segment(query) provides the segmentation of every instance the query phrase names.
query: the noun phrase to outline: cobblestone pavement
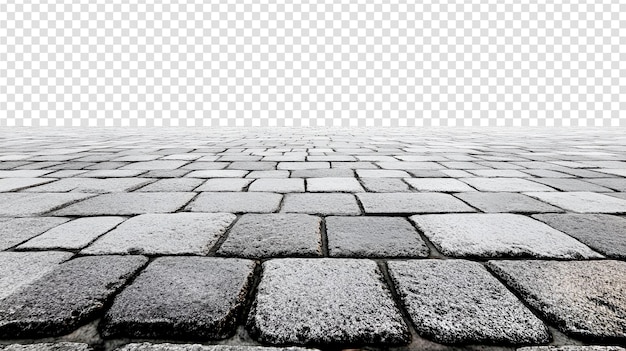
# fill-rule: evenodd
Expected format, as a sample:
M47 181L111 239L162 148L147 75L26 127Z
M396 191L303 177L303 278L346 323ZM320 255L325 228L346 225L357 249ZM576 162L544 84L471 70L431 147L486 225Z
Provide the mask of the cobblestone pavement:
M623 350L626 339L626 133L622 130L499 129L281 129L6 129L0 135L0 349L14 351L41 350L200 351L269 350L307 348L330 349L583 351L588 350Z

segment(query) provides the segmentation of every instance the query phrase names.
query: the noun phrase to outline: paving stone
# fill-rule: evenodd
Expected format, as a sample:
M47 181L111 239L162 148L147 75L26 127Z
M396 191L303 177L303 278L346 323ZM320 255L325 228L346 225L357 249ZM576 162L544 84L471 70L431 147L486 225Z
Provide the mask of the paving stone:
M186 177L207 178L242 178L249 172L242 170L198 170L190 173L186 175Z
M480 191L495 192L513 192L536 191L554 191L554 189L542 184L537 183L526 179L512 178L462 178L461 180Z
M173 170L151 170L141 175L144 177L147 178L175 178L182 177L191 172L189 171L191 170L183 169L177 169Z
M281 193L304 192L305 190L305 186L304 179L295 178L283 179L279 179L264 178L262 179L257 179L249 186L248 191L273 192Z
M162 160L178 160L191 161L196 160L202 157L202 155L198 154L186 153L183 153L179 154L174 154L165 156L160 158Z
M303 194L286 194L284 202L282 207L281 212L294 213L303 213L327 215L337 214L340 215L359 215L361 212L353 194L323 194L305 193Z
M432 162L421 162L399 161L394 162L376 162L382 169L397 170L417 170L422 169L435 170L445 168L438 163Z
M617 216L601 214L566 214L545 214L532 216L558 230L562 231L608 257L619 258L626 258L626 219Z
M94 197L64 208L56 212L57 215L74 215L81 216L104 215L129 215L149 213L161 213L174 212L190 201L195 195L195 193L183 192L170 192L148 193L135 192L133 193L117 193L105 194Z
M315 169L319 169L330 168L330 162L280 162L277 166L277 170L296 170Z
M259 161L263 158L261 156L247 155L238 155L234 154L226 155L226 154L221 156L218 160L221 161L225 161L232 162L230 161L240 162L252 162Z
M0 192L5 192L14 191L26 188L51 182L55 180L50 178L4 178L0 180Z
M81 177L104 178L119 178L132 177L136 177L142 174L146 173L146 170L131 170L109 169L103 169L101 170L93 170L82 174Z
M128 344L123 347L116 350L117 351L313 351L316 349L292 347L270 347L238 345L211 345L189 344L177 344L163 343L159 344L141 343L135 343L131 344Z
M0 250L5 250L36 236L41 234L54 227L62 224L68 221L70 219L55 217L38 217L34 218L21 218L7 219L1 223L0 230Z
M302 214L244 214L237 222L230 231L227 238L218 251L219 255L253 258L296 256L322 256L322 247L320 227L321 221L319 217Z
M622 177L626 177L626 168L619 168L611 169L604 168L600 169L596 169L596 171L613 175L617 175Z
M0 193L0 203L4 206L0 206L0 216L11 217L19 217L34 216L44 214L64 206L94 196L89 194L69 193Z
M139 162L135 162L124 166L119 169L126 170L170 170L177 169L183 166L188 163L187 161L173 160L152 160L154 161Z
M82 174L88 172L84 170L60 170L55 172L47 174L43 177L50 178L65 178L76 177Z
M619 193L611 193L607 194L607 195L623 199L626 199L626 192L621 192Z
M494 177L515 178L519 178L530 177L530 175L517 170L507 169L477 169L473 170L468 170L468 172L475 175L479 177L488 177L486 178Z
M291 172L291 178L310 178L333 177L354 177L354 171L350 169L340 169L334 168L336 169L313 169L295 170Z
M326 224L329 255L333 257L428 257L429 250L415 229L405 218L393 217L326 217Z
M340 177L330 177L326 178L307 178L307 191L310 192L364 192L365 191L359 182L356 178Z
M404 180L415 189L419 191L446 192L459 192L476 191L476 190L464 183L458 180L450 178L405 178Z
M595 178L593 179L585 179L585 181L600 185L617 191L626 192L626 178Z
M467 192L456 194L455 196L484 212L493 213L505 212L524 213L557 212L563 212L563 210L557 207L545 203L525 195L517 193L499 192Z
M0 265L2 268L0 271L0 300L12 294L23 286L27 285L40 278L53 269L60 263L72 257L72 253L48 251L46 252L0 252Z
M142 187L136 190L138 192L188 192L193 190L199 186L204 183L204 180L195 178L173 178L169 179L161 179L155 182Z
M445 174L444 175L444 176L456 178L462 178L473 177L473 175L472 174L462 170L448 169L450 170L441 170L441 173Z
M257 171L264 170L275 170L277 163L275 162L270 162L265 161L261 162L232 162L226 169L241 170Z
M92 193L100 193L125 192L133 190L150 183L154 181L152 179L144 178L106 178L102 179L98 178L64 178L51 183L27 189L26 192L69 192Z
M0 170L0 178L35 178L43 176L52 172L51 170Z
M517 348L517 351L626 351L624 348L617 346L532 346L528 347Z
M378 167L374 164L370 162L331 162L331 168L348 169L378 169Z
M221 212L242 213L246 212L259 213L266 213L278 211L282 198L281 194L261 192L202 192L184 209L194 212Z
M12 344L4 346L0 345L0 350L7 351L91 351L93 350L89 345L84 343L62 342L56 342L54 343L47 343L23 344Z
M112 160L112 161L123 162L142 162L155 160L161 157L161 155L138 154L137 154L135 155L129 155L123 156L113 159Z
M103 334L107 337L126 337L170 339L174 338L209 339L220 339L228 337L235 332L238 314L245 300L255 266L254 262L249 260L200 257L162 257L155 260L136 278L134 282L118 295L103 320Z
M540 192L529 192L525 194L534 197L551 204L562 208L568 210L581 213L626 213L626 200L621 199L601 194L589 192L556 192L552 193Z
M602 256L565 234L529 217L513 214L443 214L439 215L417 215L410 218L418 227L444 255L455 257L529 257L574 259L589 258L598 258Z
M371 214L417 213L463 212L475 212L472 208L450 195L437 193L361 193L356 195L361 202L366 213Z
M86 218L79 218L55 227L19 246L18 249L80 249L84 247L101 235L114 228L125 220L123 217L88 217Z
M273 170L269 171L253 171L246 175L246 178L289 178L290 172L288 171L280 170Z
M604 187L588 182L577 179L565 178L536 178L532 181L547 185L561 191L581 191L604 192L611 192L612 190L608 188Z
M356 157L349 155L313 155L311 156L307 156L306 160L315 162L318 161L323 161L344 162L349 162L356 161Z
M227 162L192 162L182 167L182 169L193 170L221 170L227 167L230 164Z
M372 170L367 169L363 170L356 170L357 175L361 178L407 178L411 176L406 171L398 170Z
M415 326L418 334L441 343L450 344L523 344L544 343L550 341L550 335L546 326L479 263L462 260L412 260L408 261L393 261L388 263L390 274L397 291Z
M528 261L490 261L488 265L505 283L515 290L527 303L535 309L550 323L555 325L567 334L594 341L626 343L626 335L624 327L626 323L626 261L542 261L538 260Z
M443 172L447 170L409 170L406 172L409 172L413 177L420 178L449 178L450 176Z
M409 192L409 186L404 182L400 179L396 178L388 178L390 179L382 178L362 178L361 181L363 185L367 191L372 192Z
M217 178L213 179L207 179L202 185L195 189L195 191L205 191L214 192L225 191L229 192L236 191L234 192L241 191L246 187L253 181L252 179L232 178Z
M570 174L565 173L553 170L541 169L524 169L523 172L527 174L531 175L535 177L548 178L554 179L569 178L574 178L574 176ZM538 179L532 179L535 181Z
M408 343L410 335L375 262L368 260L338 259L277 259L268 261L263 264L263 274L248 322L252 335L263 343L304 345L309 344L380 344L391 345Z
M60 335L68 333L93 318L101 312L106 302L126 281L129 277L146 263L147 259L141 256L104 256L100 257L80 257L62 264L57 268L35 282L23 288L6 298L0 301L0 338L28 338Z
M224 233L228 227L235 219L235 215L227 213L176 213L172 214L144 214L129 219L82 251L83 254L138 254L159 255L188 254L205 255Z

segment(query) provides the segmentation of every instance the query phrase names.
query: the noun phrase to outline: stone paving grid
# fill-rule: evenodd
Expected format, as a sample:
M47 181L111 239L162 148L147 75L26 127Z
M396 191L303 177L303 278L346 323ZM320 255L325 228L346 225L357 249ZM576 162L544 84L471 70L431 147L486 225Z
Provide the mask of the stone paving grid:
M451 350L472 340L462 333L435 335L436 330L422 331L413 324L419 311L399 296L401 290L429 301L431 317L455 305L454 295L410 281L390 279L396 267L415 267L434 258L455 262L461 252L485 252L494 248L478 238L485 229L497 240L498 220L508 230L499 242L498 255L472 259L486 278L465 280L443 270L421 272L433 282L449 282L483 294L464 296L464 309L453 311L463 318L498 315L499 302L490 299L488 291L511 291L510 303L521 303L541 317L538 323L551 327L552 342L538 338L529 344L561 346L585 344L604 345L626 343L626 306L624 287L593 289L594 279L626 281L626 272L607 259L624 260L619 248L626 245L626 144L626 136L614 130L385 130L338 129L104 130L15 130L0 136L0 248L11 271L0 271L0 350L15 337L35 337L20 342L53 342L27 348L14 344L10 350L116 349L121 343L95 329L90 338L77 331L73 338L59 337L106 314L115 296L140 303L132 307L126 323L136 323L149 338L164 339L159 330L176 327L178 340L189 345L133 344L128 349L169 351L202 349L193 342L209 343L222 342L240 345L338 347L352 346L391 347L408 342L403 327L412 330L411 349ZM533 279L518 273L503 277L497 265L526 247L524 228L548 228L554 226L549 243L532 242L541 259L532 254L518 262L543 266L557 283L559 274L590 282L592 288L574 288L584 299L610 305L584 310L600 326L585 333L575 331L578 320L567 320L568 306L536 307L537 296L551 304L550 292L515 285L518 279ZM214 304L202 304L202 284L175 267L153 266L150 275L170 277L171 285L157 286L142 298L125 285L146 270L139 256L123 275L102 271L108 260L118 260L118 254L146 255L150 257L198 256L221 257L220 274L207 265L207 273L220 275ZM495 350L513 350L522 340L496 322L477 340ZM384 318L374 323L357 302L364 298L359 283L383 288L373 295L385 301ZM242 309L213 331L202 330L203 326L179 321L198 313L216 320L231 307L222 303L242 300ZM259 260L248 290L232 290L242 279L236 268L243 257ZM282 327L262 318L285 319L290 311L310 311L296 324ZM300 282L264 274L266 267L302 275ZM589 257L610 276L584 275ZM429 218L441 218L434 234L419 227ZM164 311L159 301L177 309L182 302L190 308L181 314ZM81 290L81 282L92 282L100 275L99 288ZM456 329L471 319L450 318L432 323L458 323ZM313 328L325 319L334 323L332 331ZM442 254L434 237L450 242ZM255 307L274 306L254 319ZM333 244L351 250L336 257ZM551 270L550 259L557 259L561 268ZM256 223L243 231L246 216ZM86 255L90 263L81 265L77 255ZM574 247L582 254L560 255ZM150 313L177 317L155 319ZM459 230L476 234L458 237ZM341 295L333 294L333 286L340 287ZM315 276L314 283L307 282L307 275ZM61 341L76 341L84 344L65 344ZM78 301L63 301L77 295Z

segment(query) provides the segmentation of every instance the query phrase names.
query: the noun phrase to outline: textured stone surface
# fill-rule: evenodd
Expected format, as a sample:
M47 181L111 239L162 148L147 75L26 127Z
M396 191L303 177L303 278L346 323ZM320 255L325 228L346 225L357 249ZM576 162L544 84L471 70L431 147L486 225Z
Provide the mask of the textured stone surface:
M5 351L91 351L93 350L89 345L84 343L62 342L58 342L56 343L50 343L20 344L12 344L4 346L0 345L0 350Z
M455 194L456 197L477 208L484 212L493 213L506 213L510 212L517 213L561 212L564 210L545 203L525 195L517 193L499 192L467 192Z
M195 195L195 193L181 192L173 192L143 193L135 192L133 193L116 193L100 195L69 206L55 212L58 215L75 215L82 216L105 215L129 215L149 213L161 213L174 212L189 202Z
M159 254L191 254L202 255L206 254L235 219L235 215L227 213L176 213L172 214L146 214L133 217L102 237L81 252L85 254L120 254L133 253L154 255Z
M626 258L626 219L614 215L598 214L544 214L532 216L535 218L573 237L608 257L619 258Z
M282 194L259 192L202 192L184 209L194 212L225 212L240 213L244 212L261 213L268 213L277 211L282 199Z
M94 196L89 194L55 193L0 193L0 216L7 216L22 217L40 215L54 210L77 201Z
M27 285L41 277L53 269L60 263L70 258L73 254L64 252L46 251L48 252L0 252L0 282L0 300L10 295L26 284Z
M0 301L0 338L21 338L59 335L67 333L93 318L101 311L108 298L117 291L131 275L147 262L147 258L140 256L105 256L101 257L82 257L67 262L30 285L26 286L4 299Z
M404 182L400 179L394 178L387 179L383 178L362 178L361 181L364 187L370 192L379 192L383 193L388 192L404 192L409 191L409 186Z
M534 178L533 181L550 186L561 191L581 191L604 192L609 192L613 190L602 186L578 179L562 178Z
M363 217L326 217L326 224L329 255L333 257L427 257L429 250L415 229L405 218L391 217Z
M461 181L455 179L449 178L406 178L405 181L415 189L419 191L423 191L425 192L429 191L438 192L471 192L476 190Z
M205 178L241 178L245 176L248 172L243 170L198 170L187 174L186 177Z
M234 333L237 315L245 298L255 264L250 260L197 257L163 257L155 260L127 287L116 298L103 320L103 332L105 336L122 336L164 339L174 338L209 339L222 339Z
M310 192L363 192L364 190L360 183L354 178L342 177L330 177L326 178L311 178L307 179L307 191Z
M204 191L213 192L224 191L228 192L237 191L242 191L246 187L253 181L252 179L232 178L217 178L215 179L207 179L202 185L195 189L197 191Z
M169 179L162 179L155 182L142 187L135 191L142 192L184 192L191 191L198 187L204 182L202 179L190 178L173 178Z
M64 223L68 221L68 218L50 217L38 217L34 218L23 218L7 219L0 224L0 250L5 250L43 233L48 230Z
M315 349L292 347L270 347L256 346L234 345L211 345L189 344L178 344L164 343L160 344L140 343L132 343L116 350L117 351L308 351L306 350L312 351Z
M64 178L51 183L27 189L28 192L66 192L97 193L125 192L135 189L152 182L152 179L142 178Z
M541 200L568 210L581 213L626 213L626 200L621 199L601 194L589 192L560 192L556 193L534 192L527 193L527 195L537 198Z
M2 178L0 181L0 192L5 192L14 191L34 186L51 182L56 179L46 178Z
M218 251L219 255L255 258L291 256L322 256L320 225L321 221L319 217L303 214L246 214L240 218L230 231L228 237Z
M51 229L19 246L18 249L54 249L58 248L65 249L80 249L86 246L96 238L112 229L125 220L123 217L89 217L87 218L80 218L60 225Z
M398 292L419 334L441 343L467 344L488 343L521 344L543 343L550 341L550 335L545 325L510 292L478 263L462 260L412 260L388 262L390 274Z
M521 215L509 214L442 214L438 215L418 215L410 217L418 227L443 254L455 257L539 257L562 258L598 258L602 256L569 236L533 219Z
M544 191L542 192L554 191L554 189L545 185L534 182L530 180L517 178L462 178L461 180L480 191L495 192L512 192L535 191Z
M264 178L262 179L257 179L249 186L248 191L271 192L283 193L300 192L305 192L305 184L304 179L295 178L287 179L279 179Z
M357 196L361 202L366 213L379 214L404 213L428 213L451 212L472 212L476 211L461 201L448 194L432 193L359 193Z
M529 304L551 323L566 333L582 338L598 341L626 343L626 265L625 261L489 261L488 266Z
M386 286L383 282L381 274L375 262L367 260L335 259L278 259L268 261L263 264L263 275L259 285L256 299L248 321L251 332L260 342L274 344L374 344L383 343L389 345L409 342L409 332Z
M617 346L532 346L528 347L517 348L517 351L626 351L624 348Z
M342 215L357 215L361 213L353 194L319 194L307 193L305 194L286 194L281 212L294 213L303 213L327 215L337 214Z

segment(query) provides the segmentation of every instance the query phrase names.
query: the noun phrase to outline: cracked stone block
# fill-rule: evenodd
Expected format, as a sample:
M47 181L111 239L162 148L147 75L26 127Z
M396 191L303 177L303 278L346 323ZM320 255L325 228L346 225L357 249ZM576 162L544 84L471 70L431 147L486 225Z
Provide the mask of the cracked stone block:
M120 169L125 170L170 170L177 169L187 164L187 161L175 160L152 160L154 161L137 162L131 163L127 165L120 168Z
M523 344L544 343L550 341L550 335L546 326L479 263L462 260L411 260L409 261L393 261L388 263L390 274L397 291L413 322L418 334L443 344Z
M330 177L326 178L311 178L307 179L307 191L310 192L363 192L365 191L359 182L356 178L340 177Z
M353 194L329 194L305 193L303 194L286 194L283 206L280 212L293 213L303 213L327 215L337 214L342 215L359 215L361 212Z
M330 168L330 162L280 162L277 167L278 170L298 170L317 169L321 169Z
M571 214L545 214L532 216L535 218L547 224L552 227L569 235L608 257L619 258L626 258L626 219L617 216L602 214Z
M513 178L462 178L461 180L480 191L493 192L514 192L537 191L555 191L554 189L542 184L537 183L527 179Z
M410 174L402 170L375 170L366 169L362 170L355 170L359 178L406 178L410 177Z
M281 179L261 178L263 179L257 179L249 186L248 191L263 192L292 193L291 192L305 192L305 186L304 179L295 178Z
M366 213L377 214L410 213L429 213L452 212L474 212L476 211L461 201L448 194L434 193L359 193L357 196L361 202Z
M168 339L175 338L208 339L223 339L235 333L238 313L244 302L251 280L255 265L254 261L230 258L186 257L162 257L155 260L127 287L117 296L103 320L103 334L107 337L124 337Z
M188 344L179 344L163 343L159 344L141 343L132 343L115 350L118 351L313 351L316 349L292 347L269 347L257 346L235 345L210 345Z
M605 260L593 261L516 261L490 261L487 266L493 271L509 286L531 306L539 312L547 322L555 325L566 334L594 341L626 343L626 333L624 327L626 323L626 262Z
M51 178L4 178L0 180L0 192L5 192L14 191L35 186L51 182L55 180Z
M0 230L0 250L5 250L43 233L48 230L54 227L62 224L68 221L68 218L50 217L38 217L34 218L21 218L7 219L1 223Z
M188 192L192 191L199 186L205 182L201 179L193 178L173 178L169 179L161 179L153 183L147 185L136 190L138 192Z
M512 214L439 214L437 215L417 215L410 218L438 249L445 255L455 257L530 257L577 259L601 258L604 257L569 236L552 228L545 224L522 215Z
M175 213L173 214L144 214L129 219L107 234L103 236L80 253L87 254L137 254L162 255L185 254L206 255L234 220L236 216L229 213Z
M534 346L518 348L516 351L626 351L624 348L617 346L581 346L575 345L577 346Z
M47 184L28 189L25 190L28 192L68 192L91 193L101 193L124 192L130 191L152 182L152 179L142 178L65 178L52 183Z
M86 246L98 237L114 228L125 220L123 217L88 217L86 218L79 218L55 227L19 246L18 249L80 249Z
M477 208L484 212L493 213L511 212L518 213L529 213L552 212L563 212L563 210L557 207L545 203L525 195L517 193L499 192L467 192L463 193L455 194L456 197Z
M430 191L435 192L470 192L477 191L466 184L456 179L448 178L407 178L403 179L416 190L426 192Z
M333 257L426 257L430 251L415 229L405 218L393 217L371 217L326 217L326 224L329 255Z
M0 301L0 338L29 338L60 335L68 333L95 317L103 308L106 302L126 281L130 277L147 262L147 258L140 256L101 256L97 257L80 257L64 263L43 277Z
M175 212L189 202L196 194L188 192L168 192L148 193L134 192L132 193L113 193L100 195L69 206L55 212L58 215L90 216L97 215L131 215L149 213L162 213Z
M230 192L235 192L242 191L246 187L253 181L252 179L232 178L217 178L213 179L207 179L202 185L195 189L196 191L219 192L223 191Z
M551 204L571 211L582 213L626 213L626 200L621 199L601 194L589 192L560 192L556 193L530 192L525 194L534 197Z
M23 217L40 215L47 213L64 206L93 196L89 194L69 193L0 193L0 216L11 217Z
M0 345L0 350L5 351L91 351L93 350L89 345L84 343L64 342L56 342L54 343L46 343L24 344L12 344L4 346Z
M612 190L608 188L602 186L578 179L560 178L537 178L532 180L533 181L547 185L561 191L580 191L603 192L611 192Z
M410 337L409 331L385 283L376 263L370 260L338 259L278 259L267 261L263 264L263 274L248 322L250 333L262 343L303 345L312 344L380 344L393 345L409 343Z
M48 251L46 252L0 252L0 267L3 267L0 271L0 300L10 295L23 286L27 285L40 278L53 269L60 263L72 257L72 253Z
M186 177L205 178L243 178L250 171L238 170L198 170L190 173L186 175Z
M400 179L396 178L388 178L390 179L382 178L362 178L361 181L363 185L367 191L372 192L379 192L383 193L388 192L409 192L409 186L404 182Z
M282 194L259 192L202 192L186 207L186 210L194 212L220 212L243 213L247 212L260 213L268 213L277 211L280 205L282 198Z
M244 214L237 222L230 231L227 239L218 250L218 254L225 256L233 256L251 258L280 257L293 255L302 256L322 256L321 234L320 230L321 218L304 214Z

